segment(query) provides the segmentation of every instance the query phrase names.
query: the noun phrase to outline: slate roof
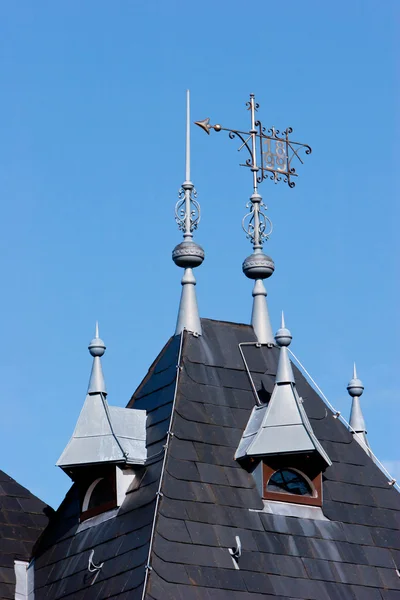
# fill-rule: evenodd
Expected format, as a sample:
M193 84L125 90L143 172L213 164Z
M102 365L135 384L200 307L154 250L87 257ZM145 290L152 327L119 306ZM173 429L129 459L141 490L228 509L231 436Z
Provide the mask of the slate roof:
M33 546L48 522L48 516L52 509L32 494L4 472L0 470L0 596L2 600L15 599L15 583L14 560L30 561Z
M400 581L394 565L400 565L400 496L344 426L332 413L295 368L296 386L315 434L333 462L323 475L323 511L326 521L255 512L264 508L252 478L233 458L254 404L254 398L238 347L239 342L255 341L253 330L248 326L202 319L202 337L185 333L175 406L171 427L173 434L167 452L158 511L154 515L165 440L169 426L176 379L179 337L171 339L131 401L130 406L148 410L148 457L153 456L139 489L129 493L116 518L80 532L78 522L79 509L76 490L72 487L35 555L36 600L66 598L99 600L103 598L141 599L152 525L155 516L155 531L150 560L151 568L144 598L158 600L400 600ZM241 346L256 386L264 400L268 400L273 388L279 349L253 346ZM105 564L94 583L87 569L89 551L94 548L94 562ZM237 571L227 548L234 546L238 534L242 543L242 554Z

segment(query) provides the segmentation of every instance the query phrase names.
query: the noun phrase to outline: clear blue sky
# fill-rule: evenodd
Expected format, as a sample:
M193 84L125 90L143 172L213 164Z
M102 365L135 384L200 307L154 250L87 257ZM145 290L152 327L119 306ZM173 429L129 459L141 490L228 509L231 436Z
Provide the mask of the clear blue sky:
M0 187L2 202L0 225L0 376L1 380L0 467L55 507L68 489L69 479L54 465L70 436L85 397L91 362L87 349L97 318L108 349L103 361L110 403L124 406L174 329L180 293L181 271L171 261L171 251L181 238L173 217L176 192L184 178L185 89L191 88L193 120L207 117L231 127L248 127L248 115L244 106L250 92L255 92L264 125L293 126L296 138L313 146L294 191L265 181L261 189L275 228L266 250L275 260L276 272L268 282L268 300L274 330L282 307L293 334L293 348L334 405L348 417L351 402L345 390L355 359L366 389L362 401L371 446L382 460L399 464L399 294L398 191L399 130L398 39L400 7L396 0L380 3L368 0L328 2L202 1L109 2L98 0L58 2L22 1L0 3L0 132ZM206 261L196 272L201 316L248 323L251 311L251 284L241 273L241 262L252 250L240 227L251 186L250 173L239 167L235 143L222 134L210 136L192 128L192 173L204 215L196 237L206 250Z

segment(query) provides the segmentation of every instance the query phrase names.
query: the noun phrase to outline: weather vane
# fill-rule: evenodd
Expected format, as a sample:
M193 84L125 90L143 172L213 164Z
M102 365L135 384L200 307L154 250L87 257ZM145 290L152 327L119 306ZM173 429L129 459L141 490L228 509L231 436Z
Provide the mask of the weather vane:
M209 118L194 123L200 127L209 135L212 128L216 131L227 131L231 140L238 136L242 143L238 150L247 149L250 156L241 166L249 167L253 173L255 191L257 188L257 184L268 178L277 183L281 181L288 184L291 188L295 187L294 177L298 176L292 162L296 157L303 165L303 161L299 153L304 150L306 154L311 154L312 150L309 145L291 140L289 136L294 130L290 127L281 132L274 127L266 130L260 120L256 120L255 115L260 105L255 102L254 94L250 94L250 101L246 105L251 114L251 129L247 132L223 127L219 124L211 125ZM257 164L257 154L260 159L260 165Z
M249 210L242 221L242 226L253 247L253 254L246 258L242 266L244 274L249 278L255 280L253 291L254 300L252 318L252 324L260 343L274 344L274 338L269 320L268 311L265 298L267 294L262 280L271 276L275 269L273 260L263 252L263 244L269 237L272 232L272 223L263 210L267 208L263 202L257 186L266 179L270 179L277 183L281 181L288 184L291 189L296 185L294 179L297 175L293 162L298 159L302 165L301 153L310 154L312 149L309 145L293 141L289 137L293 131L291 127L281 132L273 127L267 131L255 114L259 107L255 101L254 94L250 94L250 101L246 103L251 116L251 126L249 131L244 131L226 128L219 124L212 125L209 118L194 123L201 128L209 135L212 128L217 131L227 131L231 139L239 138L241 142L238 152L246 148L250 156L240 165L250 168L253 178L253 192L246 206Z

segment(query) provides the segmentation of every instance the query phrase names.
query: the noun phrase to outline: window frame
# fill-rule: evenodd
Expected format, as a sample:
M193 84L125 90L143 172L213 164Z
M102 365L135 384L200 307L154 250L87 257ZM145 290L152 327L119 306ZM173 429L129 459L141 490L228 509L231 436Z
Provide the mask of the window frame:
M281 461L286 464L272 464L264 460L262 464L262 481L263 499L268 500L313 506L322 506L322 472L312 473L307 474L302 470L292 465L287 461ZM269 481L273 474L281 470L290 470L297 473L306 480L312 491L313 495L301 495L271 491L267 489Z
M82 502L80 518L80 523L90 518L106 512L118 507L117 499L116 480L115 470L114 472L105 473L103 476L97 477L93 480L92 480L85 493ZM113 499L98 506L88 509L90 502L90 500L98 484L105 479L107 480L112 488L113 495Z

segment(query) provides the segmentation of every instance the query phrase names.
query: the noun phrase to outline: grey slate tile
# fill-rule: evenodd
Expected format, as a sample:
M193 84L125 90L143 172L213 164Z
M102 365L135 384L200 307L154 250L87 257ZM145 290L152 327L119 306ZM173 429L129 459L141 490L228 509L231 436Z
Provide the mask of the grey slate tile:
M353 593L354 593L356 600L382 600L382 596L379 590L375 588L372 588L364 586L350 586Z
M383 590L381 591L382 599L385 600L400 600L400 592L395 590Z
M189 565L186 565L185 568L187 572L188 582L195 586L217 588L227 590L245 591L246 587L242 575L240 571L233 570L228 571L224 569L220 569L209 567L201 567Z
M161 536L170 541L175 541L185 543L191 543L192 541L191 537L186 526L185 521L176 519L166 518L160 513L158 517L157 530Z

